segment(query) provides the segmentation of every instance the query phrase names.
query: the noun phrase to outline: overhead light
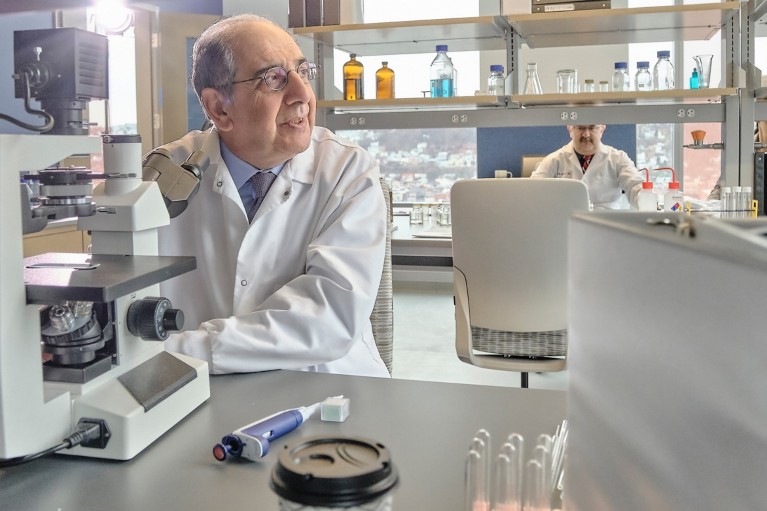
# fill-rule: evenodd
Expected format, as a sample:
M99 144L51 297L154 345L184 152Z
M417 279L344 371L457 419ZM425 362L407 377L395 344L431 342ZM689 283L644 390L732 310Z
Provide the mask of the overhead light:
M121 35L133 25L134 19L134 15L132 10L127 8L122 1L116 0L101 0L97 2L93 12L94 21L98 31L102 32L108 35Z

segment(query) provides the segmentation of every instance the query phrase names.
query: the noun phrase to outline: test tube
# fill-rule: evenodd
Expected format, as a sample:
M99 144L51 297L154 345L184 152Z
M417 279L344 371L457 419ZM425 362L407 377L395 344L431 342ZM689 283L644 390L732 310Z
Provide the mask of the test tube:
M522 453L515 446L508 442L501 446L499 457L504 456L509 459L508 473L506 475L506 495L508 506L509 511L522 511L523 500L522 497L522 474L521 470L522 462Z
M512 480L513 475L512 471L511 460L507 454L501 453L496 459L492 497L492 511L520 511L516 497L513 493Z
M543 473L544 469L539 461L535 459L530 459L525 466L525 511L539 511L551 509L546 503Z
M476 432L475 438L481 441L484 445L484 451L480 451L481 454L485 462L485 479L486 483L485 494L489 498L489 487L491 479L490 475L492 467L491 444L491 434L485 429L481 429Z
M508 436L508 443L513 449L511 458L513 475L513 482L514 494L517 499L518 507L522 510L523 502L523 484L524 462L524 437L516 432Z
M466 489L466 493L465 511L490 511L488 498L486 492L487 485L485 467L485 462L482 458L481 454L471 448L467 456L465 479Z

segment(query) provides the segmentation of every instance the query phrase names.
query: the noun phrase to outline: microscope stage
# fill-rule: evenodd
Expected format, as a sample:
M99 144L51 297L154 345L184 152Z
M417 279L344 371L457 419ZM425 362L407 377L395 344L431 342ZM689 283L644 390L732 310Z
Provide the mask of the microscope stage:
M97 255L77 253L48 253L24 259L24 279L28 304L48 304L68 300L86 301L105 303L195 269L196 261L194 257L180 256L143 256Z

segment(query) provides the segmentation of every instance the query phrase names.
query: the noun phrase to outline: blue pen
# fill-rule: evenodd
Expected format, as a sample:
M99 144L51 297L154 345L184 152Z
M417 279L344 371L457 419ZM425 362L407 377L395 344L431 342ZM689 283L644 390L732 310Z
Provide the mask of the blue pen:
M310 406L285 410L274 414L236 430L232 433L223 437L221 443L216 444L213 448L213 456L220 461L224 461L228 456L245 458L254 461L263 457L268 453L270 442L294 430L315 413L320 406L320 402Z

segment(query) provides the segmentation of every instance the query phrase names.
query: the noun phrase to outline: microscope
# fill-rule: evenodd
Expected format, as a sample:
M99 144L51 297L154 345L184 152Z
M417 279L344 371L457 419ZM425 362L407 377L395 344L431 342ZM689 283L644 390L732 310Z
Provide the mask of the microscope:
M158 295L160 282L196 269L194 257L158 256L158 229L182 212L195 193L208 163L203 154L193 153L185 163L175 164L162 149L152 152L142 164L139 135L105 135L101 138L76 134L0 135L0 209L3 221L0 225L0 358L0 459L20 458L52 448L84 422L99 425L100 437L60 453L119 460L130 460L204 402L210 395L207 362L164 351L163 342L171 331L182 329L184 312L174 309L169 299ZM22 235L42 228L51 220L77 216L78 228L92 233L91 253L84 254L50 253L23 258ZM74 154L85 155L101 151L103 147L105 174L94 174L83 168L50 166ZM32 62L41 62L47 53L45 44L34 44ZM64 114L70 127L77 122L77 115L69 111ZM39 189L39 196L31 197L29 182ZM62 102L57 100L54 107L60 110ZM93 189L94 179L103 180ZM26 182L19 187L20 174Z

